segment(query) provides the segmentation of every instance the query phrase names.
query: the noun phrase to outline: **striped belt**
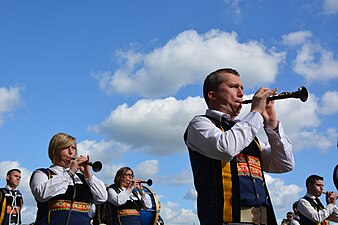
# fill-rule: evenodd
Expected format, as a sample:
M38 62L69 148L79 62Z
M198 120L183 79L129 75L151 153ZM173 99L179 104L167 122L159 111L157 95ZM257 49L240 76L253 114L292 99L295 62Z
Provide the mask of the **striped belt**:
M241 207L240 214L241 212L241 222L245 223L262 224L267 224L267 211L266 207L260 206L262 207Z
M50 211L65 210L70 210L71 202L70 200L53 200L55 201L51 201L48 203L49 209ZM90 207L90 203L88 203L73 201L72 211L83 212L89 212Z

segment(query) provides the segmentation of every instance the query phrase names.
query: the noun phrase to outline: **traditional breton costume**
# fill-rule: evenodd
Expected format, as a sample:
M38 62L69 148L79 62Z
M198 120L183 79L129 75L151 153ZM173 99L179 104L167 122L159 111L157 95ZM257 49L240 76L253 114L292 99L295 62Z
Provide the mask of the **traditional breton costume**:
M75 183L75 189L73 185L69 185L67 191L63 194L58 195L53 197L46 202L41 202L36 199L38 208L36 220L34 225L57 225L66 224L66 221L69 220L69 224L83 225L90 224L90 218L88 214L92 200L92 196L89 188L86 184L86 182L83 174L79 173L75 173L80 179L83 183ZM56 174L51 170L47 168L37 169L43 172L48 176L48 179L51 179Z
M14 190L7 186L8 187L2 188L1 187L0 194L0 223L1 225L16 224L21 224L21 211L23 204L23 198L19 190Z
M194 182L197 193L204 193L197 196L197 206L199 219L202 225L220 225L230 223L250 223L272 225L277 225L269 194L267 189L261 164L260 146L257 137L250 144L229 162L222 160L213 159L205 156L200 153L189 148L189 154L194 178ZM221 122L209 116L207 116L220 130L225 131L230 130L235 123L229 120L225 120ZM187 140L187 131L184 136Z
M312 207L318 212L321 210L325 208L318 198L312 198L306 195L301 199L304 199L309 202ZM305 225L330 225L329 220L325 220L320 223L313 222L313 221L309 219L305 216L303 214L299 213L300 220L300 224Z
M117 225L141 225L140 212L140 211L143 206L143 205L140 194L135 190L134 191L133 189L132 194L126 202L125 204L118 206L115 205L111 203L108 203L110 207L111 217L111 223L108 224ZM115 186L117 185L113 184L108 187L114 189L117 194L121 192L122 190L123 189L117 187Z

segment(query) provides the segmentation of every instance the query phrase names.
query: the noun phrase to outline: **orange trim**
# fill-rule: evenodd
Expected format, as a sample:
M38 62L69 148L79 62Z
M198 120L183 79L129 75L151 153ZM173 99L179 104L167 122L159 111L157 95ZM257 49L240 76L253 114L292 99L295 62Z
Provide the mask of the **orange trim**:
M122 210L118 210L119 217L120 216L140 216L140 212L135 209L124 209Z
M49 209L49 211L66 210L70 210L71 202L70 200L55 200L48 203ZM81 212L89 212L90 207L90 203L77 202L75 201L73 202L72 211Z

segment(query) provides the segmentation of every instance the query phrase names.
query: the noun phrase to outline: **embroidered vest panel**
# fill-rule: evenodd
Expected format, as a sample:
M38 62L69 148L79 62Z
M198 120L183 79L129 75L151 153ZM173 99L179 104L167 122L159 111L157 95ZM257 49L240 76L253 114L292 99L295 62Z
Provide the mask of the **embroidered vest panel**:
M35 225L56 225L65 224L67 218L69 214L69 210L73 196L74 186L69 185L65 193L55 196L46 202L40 202L36 200L38 209L37 214ZM89 211L90 204L92 201L91 193L89 188L86 184L83 174L77 173L77 175L81 180L83 184L76 184L76 194L74 200L77 204L73 204L73 208L70 217L69 224L89 224L90 220L88 213ZM45 173L48 177L48 179L52 178L55 174L54 172L48 169L38 169Z

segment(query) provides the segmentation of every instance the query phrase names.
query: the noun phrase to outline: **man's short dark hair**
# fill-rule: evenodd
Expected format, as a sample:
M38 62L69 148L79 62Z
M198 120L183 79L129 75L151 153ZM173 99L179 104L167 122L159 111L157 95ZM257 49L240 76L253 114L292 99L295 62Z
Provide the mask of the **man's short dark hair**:
M16 168L12 168L14 169L10 169L7 173L7 177L9 175L14 171L21 173L22 172L18 169Z
M207 104L208 106L208 93L211 91L217 91L220 84L224 81L223 77L220 76L220 74L225 73L229 73L235 75L239 77L240 75L237 71L231 68L222 68L212 72L205 78L203 88L203 93L205 101Z
M323 182L323 177L322 177L318 175L310 175L306 180L306 186L307 188L308 184L314 184L316 180L322 180Z

